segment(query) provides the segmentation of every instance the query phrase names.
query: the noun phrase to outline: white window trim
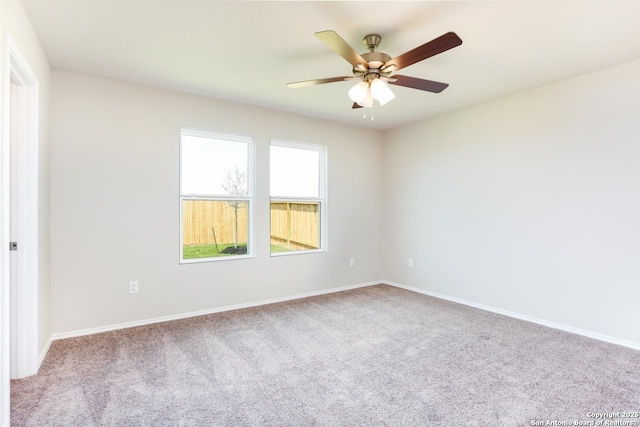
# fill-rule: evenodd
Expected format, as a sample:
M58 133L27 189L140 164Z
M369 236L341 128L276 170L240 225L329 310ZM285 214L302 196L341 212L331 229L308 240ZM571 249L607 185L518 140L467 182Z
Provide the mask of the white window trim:
M254 224L255 218L254 214L255 206L255 143L252 137L203 131L185 128L180 128L179 158L179 264L193 264L205 262L220 262L255 258L255 229ZM248 213L248 253L241 255L233 255L221 257L216 257L189 259L183 259L183 200L201 200L224 201L234 200L247 201L249 206ZM182 136L190 136L225 140L246 143L248 148L247 153L247 195L242 197L226 195L206 195L182 193Z
M315 198L291 197L270 194L269 205L273 202L318 201L320 205L320 248L313 250L305 250L270 253L270 257L275 257L295 255L328 252L329 245L328 238L328 210L327 159L328 155L326 146L318 144L297 142L277 139L270 139L270 147L273 146L316 151L319 153L319 166L318 173L319 187L318 189L320 197ZM271 226L269 222L269 237L271 233Z

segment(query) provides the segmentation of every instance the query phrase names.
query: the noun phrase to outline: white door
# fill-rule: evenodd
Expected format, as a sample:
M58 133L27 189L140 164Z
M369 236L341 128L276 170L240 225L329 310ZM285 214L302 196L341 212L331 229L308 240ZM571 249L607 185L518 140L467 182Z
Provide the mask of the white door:
M38 368L38 155L38 81L10 35L5 30L1 78L1 94L0 173L0 396L0 426L9 426L9 378L17 378L35 374ZM21 241L17 251L10 251L10 243L19 237Z
M38 110L37 83L24 63L20 68L18 58L13 58L10 80L9 124L10 136L5 153L9 159L9 206L8 210L9 224L9 241L4 248L9 249L10 242L17 242L17 250L9 250L10 312L10 320L11 378L20 378L35 374L38 368L38 199L37 187L38 173Z
M9 218L10 228L10 240L9 251L10 262L9 266L10 272L10 282L11 296L10 307L12 320L16 319L19 314L14 312L18 306L18 293L14 291L18 285L18 251L12 246L17 245L18 237L18 176L17 145L20 138L19 131L16 121L18 115L19 101L18 95L19 87L13 82L10 83L10 144L9 148L10 170L10 214ZM18 348L19 344L18 335L18 322L12 321L10 326L11 330L10 347L12 349ZM17 358L10 358L11 370L11 377L14 378L19 370Z

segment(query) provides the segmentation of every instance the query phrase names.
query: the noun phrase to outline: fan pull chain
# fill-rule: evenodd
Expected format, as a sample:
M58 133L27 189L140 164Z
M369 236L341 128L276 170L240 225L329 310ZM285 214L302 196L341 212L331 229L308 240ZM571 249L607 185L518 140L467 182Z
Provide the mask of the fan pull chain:
M373 111L373 106L369 108L371 108L370 120L372 121L374 120ZM367 118L366 113L366 108L363 108L364 113L363 115L363 119L365 119Z

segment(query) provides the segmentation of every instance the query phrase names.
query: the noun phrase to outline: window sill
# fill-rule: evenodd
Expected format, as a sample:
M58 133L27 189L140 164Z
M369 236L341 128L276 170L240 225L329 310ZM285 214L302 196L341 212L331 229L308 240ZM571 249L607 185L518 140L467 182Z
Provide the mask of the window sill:
M270 256L273 257L278 257L295 255L308 254L327 252L326 250L322 249L318 249L316 250L292 251L271 253Z
M205 258L183 259L180 260L179 264L183 265L184 264L194 264L208 262L217 262L230 261L255 258L255 255L242 255L238 256L215 257Z

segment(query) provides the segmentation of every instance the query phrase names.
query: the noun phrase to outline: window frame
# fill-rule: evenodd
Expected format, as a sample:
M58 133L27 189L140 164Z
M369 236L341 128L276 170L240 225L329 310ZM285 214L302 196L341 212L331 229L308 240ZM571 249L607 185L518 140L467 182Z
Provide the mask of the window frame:
M206 262L216 262L255 258L254 214L255 206L255 145L253 137L197 130L186 128L180 128L179 157L179 212L179 264L190 264ZM247 243L248 249L246 254L215 257L184 259L183 230L183 205L185 200L224 201L246 201L248 205L247 214ZM247 196L216 195L183 193L182 188L183 173L182 175L183 140L184 136L214 139L247 144Z
M288 141L280 139L271 139L269 147L269 178L271 181L271 147L273 146L305 150L318 152L318 197L297 197L277 196L271 195L271 189L269 184L269 242L271 242L271 204L281 202L281 203L302 202L317 202L319 205L319 225L320 229L319 234L319 249L302 250L281 252L273 252L269 251L271 257L275 257L295 255L328 252L328 215L327 168L327 148L325 145Z

